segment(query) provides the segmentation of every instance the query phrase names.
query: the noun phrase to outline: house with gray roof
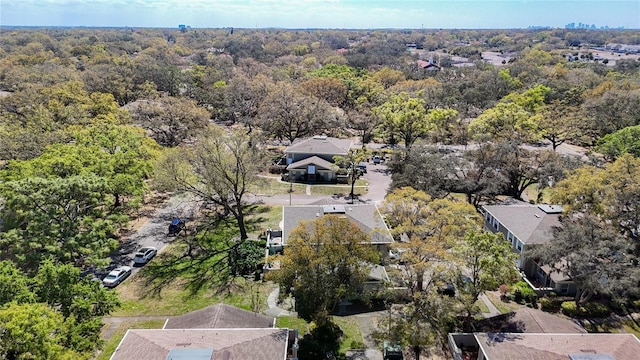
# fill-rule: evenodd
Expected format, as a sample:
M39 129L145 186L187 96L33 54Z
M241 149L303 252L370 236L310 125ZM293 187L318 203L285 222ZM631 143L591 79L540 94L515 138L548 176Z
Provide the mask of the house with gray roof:
M352 141L348 139L341 139L324 136L315 136L313 137L294 141L292 145L284 150L287 163L286 170L289 172L290 180L300 182L333 182L337 180L337 172L338 168L334 163L333 156L347 156L352 145Z
M294 359L295 355L289 345L293 344L292 337L288 329L272 328L248 329L226 329L129 329L109 360L176 360L180 359L217 360L277 360Z
M332 205L319 205L287 206L283 207L283 216L281 245L285 247L288 239L292 230L298 226L303 221L313 221L318 217L328 214L332 214L342 216L357 224L360 229L365 233L370 235L369 243L377 248L384 253L388 251L388 245L394 242L393 238L379 210L375 204L334 204Z
M486 205L482 207L485 228L489 231L503 233L505 237L512 245L513 249L519 256L517 260L517 266L521 271L525 279L537 292L554 291L559 294L570 295L576 292L575 284L564 274L544 265L539 265L533 257L529 255L534 247L547 243L553 238L553 228L561 226L560 219L563 210L561 206L555 205L537 205L525 203L503 205Z
M524 359L547 360L636 360L640 351L640 342L635 335L623 333L527 333L479 333L449 334L448 339L449 346L455 360L471 359L478 360L505 360Z
M270 328L275 327L275 318L235 307L227 304L220 303L181 315L170 318L165 322L164 329L181 329L214 328L219 329L226 328Z
M158 359L175 360L181 359L222 360L234 359L241 360L274 360L297 359L297 331L275 327L275 318L237 308L233 306L220 303L179 316L168 318L162 329L132 329L128 330L110 359L115 360L154 360Z

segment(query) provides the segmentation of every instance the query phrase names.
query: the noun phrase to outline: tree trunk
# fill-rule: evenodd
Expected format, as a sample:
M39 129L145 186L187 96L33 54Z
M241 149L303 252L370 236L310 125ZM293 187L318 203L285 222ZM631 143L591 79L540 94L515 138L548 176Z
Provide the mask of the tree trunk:
M418 345L414 345L413 348L414 353L416 360L420 360L421 350L420 346Z

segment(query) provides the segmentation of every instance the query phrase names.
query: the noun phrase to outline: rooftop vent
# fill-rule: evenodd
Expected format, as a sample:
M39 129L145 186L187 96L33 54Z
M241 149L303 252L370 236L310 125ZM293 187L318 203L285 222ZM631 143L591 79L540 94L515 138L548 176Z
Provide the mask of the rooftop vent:
M549 205L541 204L543 205L538 205L538 208L547 214L560 214L563 212L563 208L561 206L557 205Z
M166 360L210 360L213 354L214 350L211 348L206 348L202 349L172 349L167 355Z
M346 209L345 209L344 205L323 205L323 213L326 214L342 214L346 213Z
M322 140L326 140L327 138L327 136L323 135L317 135L313 137L313 139Z

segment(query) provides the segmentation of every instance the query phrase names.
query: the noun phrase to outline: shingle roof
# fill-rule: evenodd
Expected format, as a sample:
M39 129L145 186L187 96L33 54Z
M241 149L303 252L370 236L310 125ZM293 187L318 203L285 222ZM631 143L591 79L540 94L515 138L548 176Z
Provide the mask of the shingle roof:
M352 141L348 139L343 139L321 136L316 136L311 138L297 140L289 147L285 149L285 153L298 153L340 155L346 156L351 146Z
M164 360L172 349L213 349L211 360L231 359L236 360L278 360L285 359L287 351L288 329L269 328L271 329L138 329L129 330L112 356L110 360Z
M538 244L545 243L551 240L553 236L552 231L553 227L560 226L560 214L556 213L552 214L548 214L541 210L537 205L524 204L522 205L486 205L482 207L501 223L506 228L525 244Z
M507 333L475 333L475 337L486 356L486 360L511 360L515 359L542 360L568 360L570 354L580 354L584 355L607 354L618 360L637 360L640 353L640 341L632 334L529 334Z
M516 311L481 320L475 324L475 328L479 331L488 332L531 333L586 333L586 331L577 323L567 318L545 312L540 310L529 308L523 308Z
M332 168L336 166L330 162L323 159L317 156L311 156L311 157L289 164L286 169L289 170L299 168L305 168L309 165L312 164L321 169L332 170Z
M165 325L164 329L184 329L207 328L215 328L219 329L226 328L271 328L274 324L274 318L253 312L240 309L230 305L220 303L176 317L170 318Z
M365 204L363 205L332 205L335 206L344 207L345 211L344 214L339 214L345 216L357 224L366 233L371 235L371 243L392 243L393 239L389 231L376 206L372 204ZM308 205L306 206L292 206L283 208L283 243L286 244L289 235L292 229L299 225L301 221L312 221L324 214L324 208L331 205Z

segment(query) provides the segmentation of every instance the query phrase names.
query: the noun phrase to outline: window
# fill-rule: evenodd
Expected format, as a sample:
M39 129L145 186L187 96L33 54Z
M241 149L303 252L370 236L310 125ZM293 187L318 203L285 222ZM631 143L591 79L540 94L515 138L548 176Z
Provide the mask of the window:
M514 242L515 236L510 232L508 232L507 235L507 239L513 246Z
M523 247L523 243L519 240L516 240L516 249L520 252L522 252Z
M560 285L560 293L562 294L566 294L568 293L569 285L570 284L564 283Z

